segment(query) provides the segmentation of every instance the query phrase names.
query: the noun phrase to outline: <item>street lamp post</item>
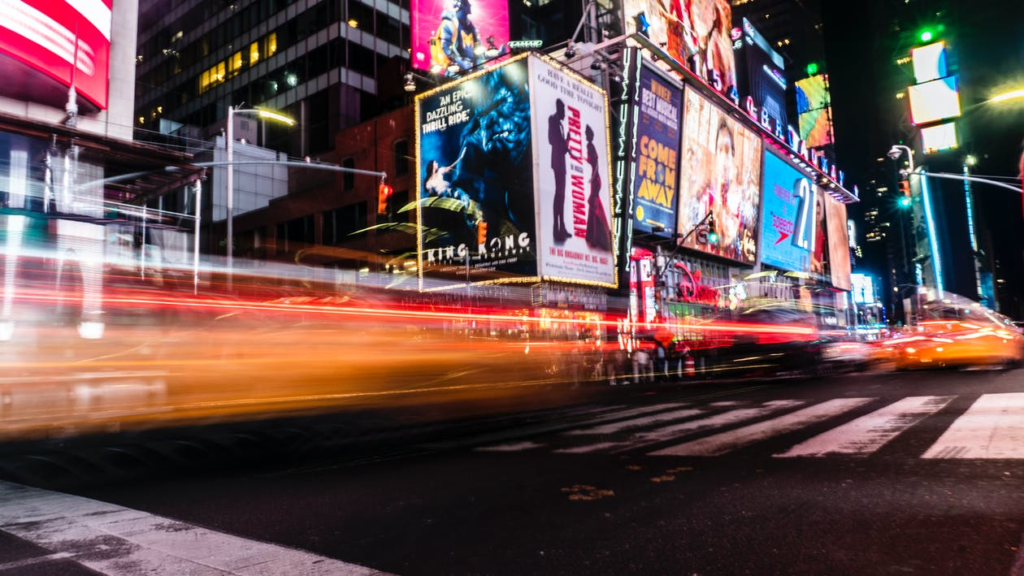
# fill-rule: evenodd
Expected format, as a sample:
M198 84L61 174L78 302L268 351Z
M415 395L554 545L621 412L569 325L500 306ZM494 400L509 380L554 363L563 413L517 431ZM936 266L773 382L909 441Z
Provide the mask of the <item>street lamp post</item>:
M234 194L233 185L233 120L235 114L254 114L262 118L280 121L290 126L294 126L295 120L281 114L268 110L254 108L246 109L228 106L226 134L226 144L225 149L226 153L227 169L225 181L227 213L226 220L227 231L226 248L227 254L226 265L229 276L233 269L233 198Z

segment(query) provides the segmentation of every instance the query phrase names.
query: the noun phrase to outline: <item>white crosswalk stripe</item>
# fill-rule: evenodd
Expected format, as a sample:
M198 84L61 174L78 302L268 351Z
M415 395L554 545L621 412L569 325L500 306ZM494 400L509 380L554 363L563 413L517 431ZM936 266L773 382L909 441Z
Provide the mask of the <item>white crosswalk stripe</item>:
M663 403L596 414L568 430L565 424L548 426L548 431L561 433L534 441L522 441L531 434L518 434L519 441L492 443L476 450L491 452L515 452L540 449L560 454L626 453L643 450L650 456L719 456L764 440L796 432L833 419L839 420L836 426L822 433L795 440L793 445L771 456L775 458L810 458L830 456L868 457L925 420L943 411L955 400L956 396L911 396L888 402L880 408L866 407L880 398L849 398L820 401L785 399L758 403L740 400L710 402L702 405L692 403ZM1024 392L981 395L920 458L1024 459ZM842 417L852 411L860 412L857 417Z
M907 397L890 405L796 445L787 451L774 456L777 457L822 456L830 454L844 454L866 456L873 453L901 433L926 417L944 408L954 398L950 396L925 396L923 397Z
M687 418L705 412L700 409L690 408L660 413L643 417L631 419L593 427L573 430L565 433L568 435L595 435L608 434L630 429L637 428L654 424Z
M617 442L604 442L585 446L581 446L555 451L562 453L587 453L605 451L621 452L675 439L687 434L714 429L768 415L772 413L802 405L802 401L786 400L768 402L759 407L733 410L704 418L660 428L648 432L635 434L625 441Z
M1024 459L1024 393L984 394L960 417L943 434L921 457L928 459Z
M796 430L825 420L872 401L872 398L848 398L831 400L763 422L652 452L648 455L663 456L713 456L720 455L752 443Z

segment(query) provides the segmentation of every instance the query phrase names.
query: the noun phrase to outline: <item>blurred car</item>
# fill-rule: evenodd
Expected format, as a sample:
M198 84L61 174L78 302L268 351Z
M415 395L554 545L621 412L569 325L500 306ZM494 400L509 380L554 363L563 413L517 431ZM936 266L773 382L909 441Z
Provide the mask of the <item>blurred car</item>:
M1024 362L1024 333L1010 319L986 308L978 303L959 297L927 302L922 305L923 319L917 325L905 331L902 337L889 341L895 348L894 362L897 370L950 367L989 366L1016 368Z
M727 377L804 377L817 375L821 372L823 344L827 343L817 328L814 315L789 305L763 305L721 315L715 322L715 327L719 331L718 346L705 352L715 374Z

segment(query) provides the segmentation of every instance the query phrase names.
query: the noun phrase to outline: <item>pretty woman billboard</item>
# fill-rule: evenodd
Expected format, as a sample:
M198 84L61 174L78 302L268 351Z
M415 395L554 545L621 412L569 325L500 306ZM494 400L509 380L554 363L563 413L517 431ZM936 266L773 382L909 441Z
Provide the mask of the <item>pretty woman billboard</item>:
M591 84L539 58L531 58L530 63L530 84L533 103L534 155L534 174L536 185L541 276L545 279L617 287L613 239L611 229L611 177L606 94Z

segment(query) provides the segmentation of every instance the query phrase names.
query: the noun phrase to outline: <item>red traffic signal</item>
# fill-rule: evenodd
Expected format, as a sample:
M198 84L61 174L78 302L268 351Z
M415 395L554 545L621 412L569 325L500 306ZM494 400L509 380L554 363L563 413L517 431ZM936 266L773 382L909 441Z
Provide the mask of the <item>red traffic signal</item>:
M392 187L384 183L380 183L378 190L378 215L385 215L387 211L388 200L393 191Z
M909 181L905 180L899 180L898 186L900 194L907 198L910 198L911 194Z

